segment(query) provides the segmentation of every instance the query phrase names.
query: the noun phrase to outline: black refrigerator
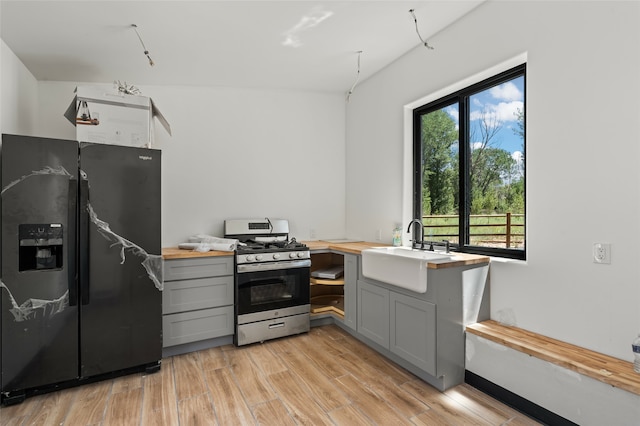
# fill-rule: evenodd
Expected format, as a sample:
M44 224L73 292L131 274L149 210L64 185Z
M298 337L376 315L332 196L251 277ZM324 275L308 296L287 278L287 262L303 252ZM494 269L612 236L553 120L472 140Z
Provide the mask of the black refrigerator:
M162 345L161 177L161 154L158 150L4 134L0 148L1 172L1 262L0 266L1 338L1 398L4 405L22 401L26 396L90 381L137 371L157 371L160 367Z

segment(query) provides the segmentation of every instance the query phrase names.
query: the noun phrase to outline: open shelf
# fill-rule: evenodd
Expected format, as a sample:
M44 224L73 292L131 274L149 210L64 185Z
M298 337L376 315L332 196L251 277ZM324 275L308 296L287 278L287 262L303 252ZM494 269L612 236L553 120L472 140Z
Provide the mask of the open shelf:
M324 295L322 296L316 296L311 298L311 313L325 313L329 312L339 314L342 318L344 315L344 295Z
M343 278L335 279L326 279L316 278L312 277L311 279L310 277L310 284L313 285L344 285L344 282L345 283Z
M311 315L330 314L338 316L340 318L344 318L344 275L336 279L331 279L310 277L310 287ZM311 267L311 271L321 270L337 265L344 266L344 256L336 253L311 253L311 259L312 263Z

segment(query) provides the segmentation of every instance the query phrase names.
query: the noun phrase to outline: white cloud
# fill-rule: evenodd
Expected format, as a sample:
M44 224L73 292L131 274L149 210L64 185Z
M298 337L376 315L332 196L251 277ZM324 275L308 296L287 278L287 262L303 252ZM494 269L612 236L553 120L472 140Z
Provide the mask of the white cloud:
M524 110L524 103L521 101L514 101L510 102L502 102L498 104L495 108L495 112L499 120L503 122L512 121L516 121L517 114L518 110Z
M515 177L519 177L524 176L524 156L522 152L520 151L514 151L511 155L512 159L516 162L516 168L517 172Z
M473 111L470 115L470 120L478 120L484 117L500 122L500 123L516 121L517 119L517 112L524 110L524 103L521 101L514 101L510 102L501 102L497 104L485 104L483 111Z
M459 121L459 112L457 108L458 107L453 107L451 106L446 108L446 111L457 124Z
M517 87L513 82L508 82L494 87L489 90L491 96L496 99L506 101L523 101L523 94Z

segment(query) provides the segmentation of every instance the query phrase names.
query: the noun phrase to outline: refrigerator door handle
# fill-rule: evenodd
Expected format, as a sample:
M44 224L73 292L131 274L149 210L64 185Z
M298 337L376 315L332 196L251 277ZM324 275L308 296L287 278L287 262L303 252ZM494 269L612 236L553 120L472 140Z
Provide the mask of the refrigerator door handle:
M89 215L88 208L89 186L87 178L81 178L80 185L80 193L79 238L79 242L78 246L79 250L79 274L81 302L84 306L90 303L89 291L89 230Z
M69 179L68 198L67 229L67 265L68 279L69 305L74 306L78 304L77 269L77 194L78 187L76 178Z

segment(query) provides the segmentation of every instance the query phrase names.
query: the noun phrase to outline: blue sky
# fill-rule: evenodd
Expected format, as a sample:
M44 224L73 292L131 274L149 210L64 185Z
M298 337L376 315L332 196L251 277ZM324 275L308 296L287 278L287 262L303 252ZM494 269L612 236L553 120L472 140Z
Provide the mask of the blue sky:
M482 116L499 126L500 130L492 140L491 146L509 151L516 160L521 159L523 140L513 132L517 127L516 113L517 109L524 110L524 78L520 77L474 95L470 99L472 124L477 123ZM458 123L458 113L457 108L447 108L447 113Z

